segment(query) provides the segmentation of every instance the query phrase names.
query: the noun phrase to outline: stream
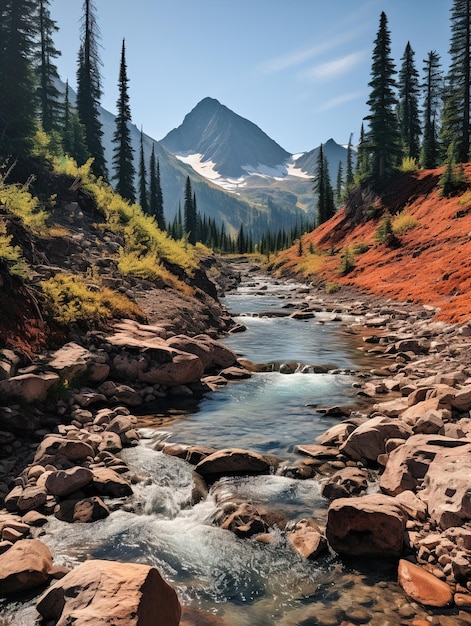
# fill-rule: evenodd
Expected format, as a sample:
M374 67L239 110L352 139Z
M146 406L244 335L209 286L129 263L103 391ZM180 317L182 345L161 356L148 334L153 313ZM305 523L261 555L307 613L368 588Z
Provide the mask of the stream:
M332 554L310 562L300 557L288 544L282 532L273 529L271 543L260 543L253 539L242 539L212 524L218 508L212 494L192 507L193 473L190 464L154 449L163 440L221 448L238 447L291 460L299 459L295 445L314 443L317 436L338 421L315 410L326 406L356 404L355 373L367 364L367 357L352 344L336 313L316 313L315 318L301 321L288 317L294 284L276 285L258 275L255 283L242 284L237 291L225 298L225 305L248 330L228 336L223 342L242 356L256 363L290 363L294 373L284 375L278 371L255 373L250 379L230 384L199 399L184 398L156 411L155 425L151 427L153 416L147 416L139 446L123 451L122 456L138 479L130 503L118 508L106 519L90 525L68 526L51 516L42 540L50 546L57 563L72 566L90 557L153 564L176 589L181 602L218 616L226 626L285 626L338 625L344 620L355 624L396 625L411 623L403 618L417 614L398 589L391 564L375 564L370 568L344 563ZM297 480L278 475L222 478L217 489L229 498L237 496L280 514L288 521L310 516L324 523L329 502L320 495L321 486L319 480ZM34 605L10 603L3 608L4 623L25 626L34 623ZM327 373L313 373L317 366L326 366Z

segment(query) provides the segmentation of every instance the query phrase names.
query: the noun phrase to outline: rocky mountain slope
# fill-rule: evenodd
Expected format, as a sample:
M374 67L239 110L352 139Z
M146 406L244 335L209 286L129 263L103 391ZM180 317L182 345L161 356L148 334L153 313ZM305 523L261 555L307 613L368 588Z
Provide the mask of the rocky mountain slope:
M357 191L352 194L347 205L326 223L302 238L301 255L299 245L279 255L275 263L281 272L299 272L312 279L324 281L330 290L342 285L351 285L363 291L401 301L423 303L437 308L436 319L462 323L470 319L471 307L469 296L471 285L471 192L466 190L451 198L443 198L439 186L443 168L399 175L381 200ZM471 180L471 168L466 164L465 173Z

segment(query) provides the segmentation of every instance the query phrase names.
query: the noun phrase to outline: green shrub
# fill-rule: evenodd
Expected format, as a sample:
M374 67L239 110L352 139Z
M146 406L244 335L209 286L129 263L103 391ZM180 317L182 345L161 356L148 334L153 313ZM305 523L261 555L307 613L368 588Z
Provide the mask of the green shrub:
M383 218L383 219L379 225L375 234L375 240L380 243L384 243L393 232L391 218L388 214L387 216Z
M371 247L367 244L360 242L354 244L352 249L354 255L363 254L367 252L370 248Z
M327 294L331 294L335 293L341 289L341 287L338 283L334 282L326 282L325 286L325 290Z
M407 232L416 228L419 224L418 220L412 216L405 210L404 210L392 218L391 223L392 232L397 235Z
M97 323L117 317L142 318L142 314L139 308L125 296L105 287L98 289L94 289L79 276L62 274L57 275L41 283L44 296L47 314L53 319L61 324L80 323Z
M404 173L417 171L418 167L416 159L412 157L404 157L401 164L400 168L399 168L401 172L405 172Z
M2 221L0 221L0 262L5 266L10 274L24 277L26 274L27 265L22 256L20 248L11 244L12 236L7 234L6 224Z
M354 255L350 248L346 247L342 255L339 267L339 273L344 276L351 272L355 267L355 260Z

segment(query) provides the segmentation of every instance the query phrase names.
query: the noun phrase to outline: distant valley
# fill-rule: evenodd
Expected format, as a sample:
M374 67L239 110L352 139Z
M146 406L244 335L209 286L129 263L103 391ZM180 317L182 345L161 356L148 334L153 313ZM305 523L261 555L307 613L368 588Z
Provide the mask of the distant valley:
M169 132L162 140L158 141L144 133L143 138L145 158L148 164L153 144L159 161L166 219L172 221L183 204L186 179L189 175L200 213L225 224L228 233L235 234L243 223L256 239L268 230L291 229L294 225L314 221L316 202L312 182L316 167L319 147L305 153L294 155L283 149L256 125L235 113L214 99L206 97L187 115L179 127ZM330 138L324 145L333 186L334 186L340 161L345 171L347 149ZM115 127L114 115L101 108L101 120L103 125L105 153L110 171L113 151L112 139ZM140 130L132 124L131 133L137 164L140 146Z

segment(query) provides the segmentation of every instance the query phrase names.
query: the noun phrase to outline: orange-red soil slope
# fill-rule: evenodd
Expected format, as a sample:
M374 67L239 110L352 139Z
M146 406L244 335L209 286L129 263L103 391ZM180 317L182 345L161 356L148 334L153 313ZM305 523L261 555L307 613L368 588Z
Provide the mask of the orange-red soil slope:
M441 308L436 318L452 322L465 322L471 320L471 190L466 190L451 198L441 198L439 182L443 169L400 175L382 199L355 198L330 220L302 238L302 257L314 252L323 255L317 274L322 280L355 286L361 290L402 301L429 304ZM377 242L376 233L385 215L394 216L404 211L415 220L415 228L399 234L393 244ZM277 261L283 263L283 268L294 272L300 261L299 245L284 252ZM339 270L341 258L347 248L354 254L354 269L342 277ZM465 167L467 178L471 182L471 164Z

